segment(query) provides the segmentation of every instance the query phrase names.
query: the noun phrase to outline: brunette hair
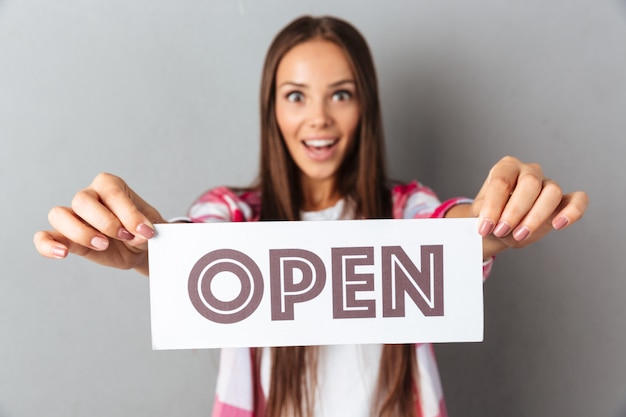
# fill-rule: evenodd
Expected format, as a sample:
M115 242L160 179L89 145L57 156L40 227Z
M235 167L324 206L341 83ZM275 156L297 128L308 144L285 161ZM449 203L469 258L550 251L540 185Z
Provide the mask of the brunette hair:
M303 16L293 21L277 34L268 50L263 68L260 97L261 105L261 159L257 185L262 197L260 220L299 220L303 199L298 168L288 152L276 120L275 105L275 79L278 66L285 54L298 44L315 39L323 39L334 43L343 49L353 71L361 113L354 145L339 169L336 185L340 194L354 205L356 216L360 218L391 218L391 198L386 171L382 123L376 73L369 47L360 32L346 21L336 18ZM265 411L267 417L286 415L301 417L312 415L314 407L317 361L317 347L279 347L271 350L272 366L269 391ZM417 392L415 347L411 345L386 345L383 349L376 392L373 401L372 412L383 417L416 416ZM260 355L257 351L257 366L260 366Z

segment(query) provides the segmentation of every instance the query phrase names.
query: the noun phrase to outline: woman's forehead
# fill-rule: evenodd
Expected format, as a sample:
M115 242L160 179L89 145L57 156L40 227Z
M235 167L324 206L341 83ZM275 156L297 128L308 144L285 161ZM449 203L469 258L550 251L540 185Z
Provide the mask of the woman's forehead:
M304 42L297 45L291 49L284 55L279 64L277 69L276 76L277 85L286 82L301 84L319 83L332 84L342 80L352 80L354 77L350 63L343 49L335 43L327 40L316 39L310 41Z

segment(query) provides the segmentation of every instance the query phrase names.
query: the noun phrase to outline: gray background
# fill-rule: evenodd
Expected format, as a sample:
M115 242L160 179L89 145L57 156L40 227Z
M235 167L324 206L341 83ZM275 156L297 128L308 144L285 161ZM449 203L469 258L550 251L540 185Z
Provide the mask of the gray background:
M275 32L302 13L334 14L352 21L368 38L378 66L392 175L402 179L417 178L436 189L441 198L475 194L490 166L507 153L538 163L567 190L585 189L592 199L588 214L577 227L552 235L530 248L502 254L485 288L486 328L484 343L436 346L451 416L626 416L626 296L623 212L626 205L623 164L626 103L626 1L611 0L430 0L385 2L329 1L4 0L0 2L0 191L0 416L205 416L210 413L218 353L214 351L151 351L148 280L134 273L101 268L78 258L60 262L38 257L31 242L34 231L47 227L46 213L52 205L65 204L101 170L119 174L167 217L182 214L201 191L219 184L248 185L257 170L258 86L263 55Z

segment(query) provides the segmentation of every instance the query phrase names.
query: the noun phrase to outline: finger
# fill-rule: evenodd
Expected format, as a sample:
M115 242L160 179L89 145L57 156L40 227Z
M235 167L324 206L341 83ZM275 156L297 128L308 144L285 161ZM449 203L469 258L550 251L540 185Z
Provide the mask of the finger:
M581 219L588 206L589 200L587 193L581 191L577 191L564 196L559 206L552 222L552 226L557 230L561 230Z
M69 252L68 245L53 235L53 232L47 231L38 231L33 238L33 242L38 252L42 255L49 258L62 259L66 258Z
M38 231L34 236L33 241L39 253L47 257L62 259L66 258L70 253L82 256L87 256L92 253L96 253L100 251L95 252L90 248L74 242L56 230L50 230L46 231Z
M164 221L155 209L149 205L142 199L120 178L113 175L104 173L97 176L94 180L91 187L97 194L101 202L112 214L115 218L115 225L120 224L125 229L140 239L150 239L154 234L154 230L153 221Z
M500 218L512 192L517 184L517 180L520 174L520 161L511 157L505 157L498 162L491 170L486 181L481 190L483 197L482 205L480 209L479 218L479 233L483 236L489 235L493 230L496 225L496 221Z
M561 199L561 195L560 187L552 180L543 179L540 171L531 166L530 169L523 170L518 179L515 189L512 193L493 232L496 237L503 237L509 234L512 230L516 229L521 220L525 218L538 201L537 201L541 194L545 192L551 195L553 194L556 199L556 203L553 210Z
M65 207L55 207L49 211L48 219L53 228L61 235L65 237L65 242L69 241L74 242L82 246L93 250L100 251L106 250L109 245L109 240L105 235L84 222L69 208Z
M562 200L562 192L557 183L551 180L546 180L538 197L528 212L514 229L512 235L516 241L520 242L526 239L541 227L553 220L555 211Z
M135 236L125 228L116 216L103 204L98 195L93 189L88 188L77 193L72 200L71 205L72 210L78 218L95 230L109 237L121 240L132 240Z

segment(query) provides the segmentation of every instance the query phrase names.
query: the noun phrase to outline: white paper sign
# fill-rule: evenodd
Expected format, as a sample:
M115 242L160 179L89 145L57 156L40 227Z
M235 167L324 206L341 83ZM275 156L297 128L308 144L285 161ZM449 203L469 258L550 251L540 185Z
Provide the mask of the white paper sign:
M417 220L376 220L178 224L156 225L157 235L149 241L150 288L153 349L160 349L346 344L481 341L483 337L482 248L475 219L421 219Z

